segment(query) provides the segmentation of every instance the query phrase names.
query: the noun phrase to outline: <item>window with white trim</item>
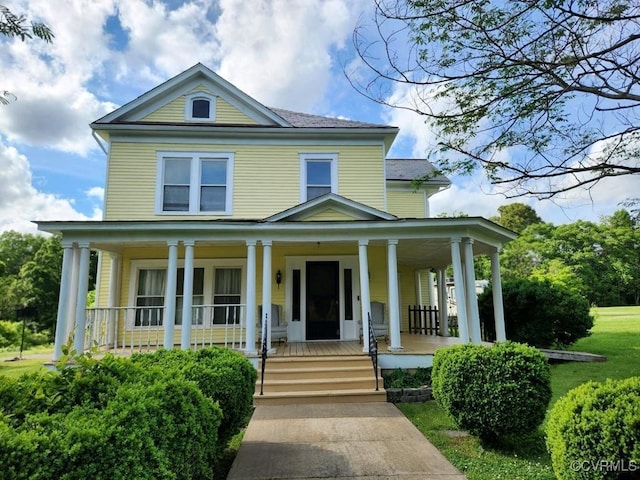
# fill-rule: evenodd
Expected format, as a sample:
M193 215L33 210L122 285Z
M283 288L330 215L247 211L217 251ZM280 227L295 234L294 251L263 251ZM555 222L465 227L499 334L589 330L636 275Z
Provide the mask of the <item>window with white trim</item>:
M328 193L337 193L337 154L300 154L301 173L300 178L300 200L304 202Z
M228 152L192 152L158 152L158 178L156 208L158 213L182 212L193 214L215 214L230 215L232 211L233 154Z
M216 97L204 92L195 92L186 96L185 107L185 120L197 122L198 121L215 121L216 105Z
M246 266L246 259L203 259L196 262L193 269L192 324L207 327L240 325L245 311L245 286L244 273ZM163 325L164 317L167 270L165 260L132 260L130 287L131 306L135 306L130 325L134 327L159 327ZM176 271L175 325L181 326L183 322L184 284L184 268L181 261Z

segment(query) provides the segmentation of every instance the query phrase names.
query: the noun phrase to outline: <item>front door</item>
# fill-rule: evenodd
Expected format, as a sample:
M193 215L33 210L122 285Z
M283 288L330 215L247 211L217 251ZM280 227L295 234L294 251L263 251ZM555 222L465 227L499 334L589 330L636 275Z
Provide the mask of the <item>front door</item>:
M306 263L306 340L340 339L340 316L339 293L339 261L312 261Z

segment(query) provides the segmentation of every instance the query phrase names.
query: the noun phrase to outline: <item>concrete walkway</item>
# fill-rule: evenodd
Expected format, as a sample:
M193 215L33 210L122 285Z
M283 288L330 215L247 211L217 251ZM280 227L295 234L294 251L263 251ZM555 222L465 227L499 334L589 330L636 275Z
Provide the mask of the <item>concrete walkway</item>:
M226 480L274 480L278 479L299 480L339 479L360 480L465 480L464 476L448 462L445 458L402 414L393 404L388 403L324 404L277 406L258 406L254 412L235 460Z

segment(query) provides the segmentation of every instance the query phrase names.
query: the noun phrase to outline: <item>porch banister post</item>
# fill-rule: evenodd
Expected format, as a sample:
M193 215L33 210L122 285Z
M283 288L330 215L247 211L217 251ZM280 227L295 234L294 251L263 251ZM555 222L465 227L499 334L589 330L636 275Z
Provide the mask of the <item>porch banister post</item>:
M464 242L464 251L466 274L465 276L466 280L467 298L468 310L467 312L472 342L475 344L481 344L481 333L480 324L478 303L475 285L475 275L473 249L473 239L467 238Z
M388 293L389 299L390 333L389 331L391 345L389 346L389 350L402 350L400 330L400 310L398 290L397 259L397 248L398 240L388 240L387 252L388 268Z
M61 281L57 314L55 335L54 350L52 359L54 362L59 360L62 355L62 346L67 340L67 319L69 306L71 281L71 274L73 263L73 245L69 242L63 242L63 258L61 276Z
M90 251L88 242L79 242L80 256L80 261L78 275L78 284L76 302L75 318L74 347L75 351L79 354L83 353L85 349L86 312L89 275L89 271Z
M505 322L501 280L500 265L499 255L500 251L497 247L491 254L492 286L494 311L494 315L496 334L496 341L501 342L506 340Z
M256 240L246 241L247 249L247 260L246 283L246 309L245 313L246 319L246 329L245 354L256 354L255 342L256 310Z
M367 250L369 240L359 240L359 267L361 298L361 308L363 331L363 351L368 353L369 347L369 317L371 308L370 303L369 272Z
M181 342L181 349L185 350L190 348L191 342L191 336L192 318L193 314L192 309L193 283L194 253L194 241L184 241L185 248L184 271L183 298L182 323ZM171 321L171 319L166 319L166 321Z
M263 250L263 261L262 302L262 318L261 322L263 335L264 335L265 317L268 312L268 327L266 331L267 337L267 348L269 352L271 349L271 328L272 324L271 313L271 273L272 269L271 260L272 262L271 255L272 242L269 240L262 240Z
M116 319L118 315L117 311L113 310L119 305L119 292L120 282L119 282L121 266L121 256L115 253L109 253L110 262L109 279L109 286L107 304L108 308L110 309L108 313L108 343L115 346L118 333L116 329Z
M462 343L469 343L469 337L467 320L466 303L465 286L460 251L460 246L461 238L455 237L451 239L451 252L454 275L454 281L456 296L457 313L459 330L459 337Z
M448 306L448 298L446 282L446 269L439 269L437 273L438 277L437 283L438 287L438 304L440 320L440 335L444 337L449 337Z
M176 305L177 275L178 245L178 240L167 241L168 249L168 257L167 278L165 296L165 308L163 321L164 333L164 341L163 345L165 349L172 349L174 345L174 335L175 327Z

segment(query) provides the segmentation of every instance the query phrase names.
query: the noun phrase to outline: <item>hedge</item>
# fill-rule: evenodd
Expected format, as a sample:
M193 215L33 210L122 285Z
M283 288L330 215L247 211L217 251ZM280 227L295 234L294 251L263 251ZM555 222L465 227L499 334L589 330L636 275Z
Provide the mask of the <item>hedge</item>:
M545 357L534 348L512 342L504 342L491 347L471 344L457 345L436 351L433 362L432 377L433 396L458 427L487 440L493 440L503 435L528 433L536 429L543 421L551 395L549 366Z
M0 377L0 462L3 480L24 479L34 480L55 478L70 480L90 478L185 479L212 478L214 466L232 434L238 431L251 412L256 371L244 356L227 350L213 348L196 352L175 350L139 355L131 359L108 356L101 360L79 357L75 366L56 372L37 373L16 378Z
M588 382L570 391L555 404L551 411L546 429L547 439L547 447L551 455L554 472L559 480L587 479L595 480L621 477L636 478L640 477L640 377L632 377L624 380L608 380L604 383Z

